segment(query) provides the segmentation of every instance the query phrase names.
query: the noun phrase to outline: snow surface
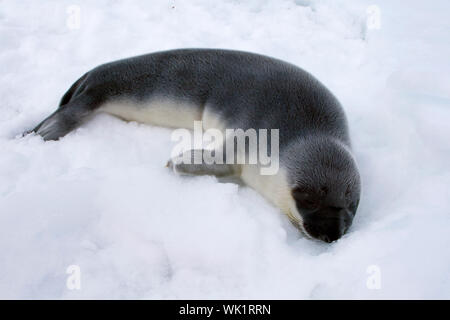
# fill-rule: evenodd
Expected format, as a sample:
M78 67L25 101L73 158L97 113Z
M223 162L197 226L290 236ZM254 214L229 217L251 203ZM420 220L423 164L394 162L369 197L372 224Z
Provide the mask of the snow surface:
M211 1L205 0L183 1L63 1L1 0L0 5L0 153L0 298L191 298L313 298L450 298L450 142L449 1L317 1L295 0ZM109 116L101 116L57 142L44 142L37 136L20 137L21 132L34 126L56 108L62 94L83 73L101 63L138 54L180 47L210 47L246 50L265 54L289 61L311 72L334 92L345 108L349 119L354 148L363 178L363 195L358 214L350 233L332 245L303 239L280 212L253 190L230 183L218 183L214 177L181 178L164 168L173 144L170 139L171 130L134 123L126 123ZM68 290L66 268L77 264L81 271L81 290ZM374 4L380 9L381 24L379 30L367 23L367 7ZM81 11L80 29L72 27L70 5L78 5ZM379 280L379 290L367 285L374 276Z

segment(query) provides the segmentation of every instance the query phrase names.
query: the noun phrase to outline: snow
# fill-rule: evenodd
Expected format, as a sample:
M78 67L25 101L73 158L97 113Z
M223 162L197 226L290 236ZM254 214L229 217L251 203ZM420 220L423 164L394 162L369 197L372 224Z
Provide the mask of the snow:
M333 299L340 298L385 299L450 298L450 142L450 68L449 2L340 1L275 0L227 1L62 1L2 0L0 4L0 98L0 298L46 299L115 298L176 298ZM55 109L62 94L83 73L100 63L144 53L182 47L210 47L246 50L265 54L289 61L311 72L334 92L346 109L355 151L363 179L363 195L358 213L351 231L336 243L326 244L304 239L279 211L251 189L230 183L220 183L213 177L179 178L164 167L174 144L170 139L171 130L134 123L126 123L106 115L100 116L58 142L44 142L37 136L20 137L21 132L31 128ZM81 290L69 290L67 268L72 265L80 266ZM376 5L380 13L379 25L367 24L367 7ZM72 13L80 9L79 29Z

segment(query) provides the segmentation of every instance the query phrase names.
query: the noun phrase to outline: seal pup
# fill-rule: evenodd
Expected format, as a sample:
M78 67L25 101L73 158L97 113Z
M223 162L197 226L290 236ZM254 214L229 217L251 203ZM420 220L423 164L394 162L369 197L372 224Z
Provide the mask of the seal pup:
M101 65L86 73L72 85L62 98L57 110L32 130L47 140L57 140L78 127L91 117L100 112L108 113L126 120L168 127L192 129L195 121L201 121L204 128L217 128L223 132L225 128L256 129L279 129L279 169L275 175L261 175L258 169L261 165L239 164L207 164L203 162L188 164L181 163L176 159L169 160L169 166L179 173L206 174L221 176L236 174L248 185L255 189L289 216L291 220L307 237L329 242L339 239L350 227L358 206L361 191L360 177L356 163L352 154L347 122L343 109L332 93L309 73L291 64L262 55L238 51L214 49L180 49L160 52L134 57ZM195 159L202 150L187 151Z

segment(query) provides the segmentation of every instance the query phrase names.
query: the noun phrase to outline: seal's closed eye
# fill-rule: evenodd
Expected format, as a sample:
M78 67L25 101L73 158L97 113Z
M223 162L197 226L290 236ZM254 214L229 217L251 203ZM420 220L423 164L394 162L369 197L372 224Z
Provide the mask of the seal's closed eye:
M302 209L305 210L312 211L318 209L321 204L322 199L321 199L320 195L314 193L301 188L296 188L292 190L293 199L294 198L295 199L297 207Z

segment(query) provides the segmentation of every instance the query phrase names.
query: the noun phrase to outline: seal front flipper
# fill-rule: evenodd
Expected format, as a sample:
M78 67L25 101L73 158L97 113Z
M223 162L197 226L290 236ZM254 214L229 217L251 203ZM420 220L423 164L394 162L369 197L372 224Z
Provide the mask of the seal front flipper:
M200 149L193 149L187 151L180 155L169 160L166 166L171 169L176 173L182 175L213 175L218 177L222 177L229 176L236 174L238 170L237 165L229 164L225 163L225 161L221 161L224 163L206 163L204 160L204 154L211 152L206 150Z

